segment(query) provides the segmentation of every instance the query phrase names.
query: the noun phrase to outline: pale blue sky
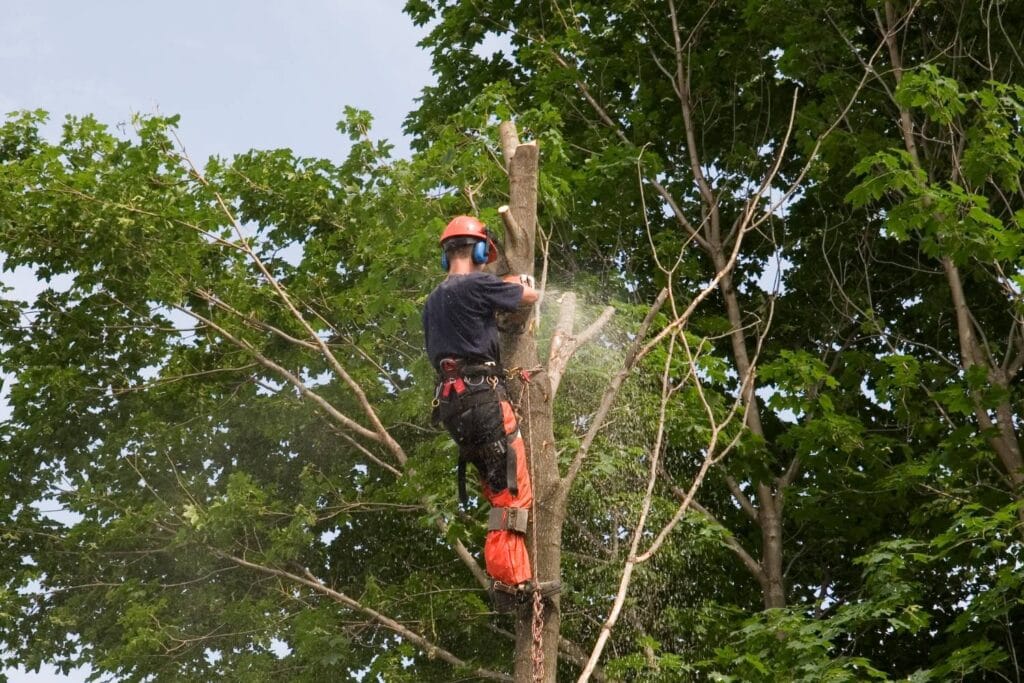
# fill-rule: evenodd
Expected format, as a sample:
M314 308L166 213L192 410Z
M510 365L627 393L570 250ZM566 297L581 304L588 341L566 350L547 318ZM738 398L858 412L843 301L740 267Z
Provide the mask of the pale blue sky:
M177 0L171 4L131 0L0 0L0 112L41 108L51 112L54 131L65 114L93 114L110 125L129 121L133 113L181 114L180 134L189 153L198 162L211 154L227 155L253 148L289 147L301 155L342 158L347 141L334 130L346 104L368 110L375 116L374 135L389 139L401 154L407 150L400 126L422 87L431 81L428 55L415 45L424 34L401 11L405 0L304 0L295 4L262 0ZM50 668L36 674L7 670L11 683L84 682L84 671L63 677ZM26 293L36 289L23 272L16 278L0 272L0 280ZM5 411L0 397L0 419Z
M299 3L277 3L264 0L178 0L173 3L148 3L135 0L101 0L93 3L70 0L2 0L0 8L0 111L41 107L60 117L67 113L93 113L109 124L128 120L133 112L181 113L183 138L194 155L240 152L251 148L289 147L303 155L339 156L344 141L333 129L346 104L373 111L377 133L399 143L401 121L430 77L428 55L415 45L422 34L401 11L403 0L305 0Z

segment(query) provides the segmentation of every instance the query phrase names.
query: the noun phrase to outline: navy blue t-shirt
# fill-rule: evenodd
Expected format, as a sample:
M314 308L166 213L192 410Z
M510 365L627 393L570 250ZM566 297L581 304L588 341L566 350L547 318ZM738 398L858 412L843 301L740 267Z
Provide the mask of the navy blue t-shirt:
M520 304L524 290L520 284L508 283L489 273L475 272L450 276L435 288L428 298L422 315L428 356L435 369L442 358L455 357L478 363L488 361L500 362L498 336L495 318L496 311L513 311Z

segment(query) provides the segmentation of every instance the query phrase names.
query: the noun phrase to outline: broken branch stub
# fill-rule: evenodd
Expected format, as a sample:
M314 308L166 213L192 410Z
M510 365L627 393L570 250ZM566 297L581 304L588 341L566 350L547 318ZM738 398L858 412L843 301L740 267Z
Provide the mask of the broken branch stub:
M507 172L515 154L516 149L520 144L515 124L510 121L504 121L499 124L499 135L502 152L504 159Z
M506 255L512 272L534 275L534 253L536 226L537 183L539 156L539 149L535 142L529 142L518 146L510 163L510 192L509 211L519 229L506 235Z

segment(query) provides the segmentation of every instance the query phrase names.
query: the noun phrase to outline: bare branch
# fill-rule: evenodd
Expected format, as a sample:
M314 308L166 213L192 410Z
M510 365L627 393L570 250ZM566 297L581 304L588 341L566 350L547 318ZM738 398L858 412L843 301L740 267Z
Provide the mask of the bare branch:
M163 376L151 382L145 382L135 385L112 389L112 393L116 395L148 390L148 389L198 377L203 377L226 373L237 373L257 366L257 363L249 363L242 366L235 367L217 368L172 376Z
M584 438L579 449L566 474L559 483L559 505L563 504L588 452L616 398L623 383L641 356L640 347L655 317L660 310L668 296L668 289L663 289L652 305L639 328L636 337L627 354L622 368L611 380L605 390L591 426Z
M469 570L479 585L486 590L490 587L491 582L485 571L481 568L476 560L460 539L455 539L452 544L458 557ZM435 524L441 533L443 538L447 538L448 528L447 522L439 515L435 515ZM432 506L428 505L428 509L432 512L437 512Z
M547 368L547 373L550 384L550 393L552 397L556 395L562 377L571 359L579 349L597 335L615 313L614 308L609 306L579 335L573 335L573 327L576 309L576 297L574 293L568 292L561 297L558 320L551 342Z
M580 683L588 681L597 665L606 643L615 625L623 607L634 569L638 562L637 554L653 499L665 430L667 406L672 392L670 378L674 347L674 338L670 342L664 365L657 431L654 443L649 452L650 464L647 486L631 542L629 556L624 566L618 590L610 612L602 627L587 662L578 679Z
M515 251L525 249L528 242L528 237L518 223L508 205L503 205L498 208L498 212L505 226L505 240L510 250Z
M690 98L690 73L684 59L684 45L681 38L674 0L668 1L672 26L676 60L675 85L681 107L687 144L687 152L689 157L691 171L707 209L715 216L712 220L712 229L717 228L717 202L701 167L696 141L695 127L693 122Z
M174 308L190 316L214 329L226 339L237 347L250 355L261 365L275 373L297 389L301 395L309 399L323 410L342 426L366 438L376 442L380 442L380 434L365 427L342 413L329 402L310 388L299 378L258 351L252 344L245 340L237 337L210 319L192 310L175 304Z
M336 433L348 442L368 459L375 464L391 473L396 477L401 477L403 472L386 463L378 458L371 452L349 435L339 431Z
M510 166L516 150L520 143L515 123L511 121L502 121L499 125L499 135L502 153L504 158L506 171Z
M222 212L231 223L239 237L238 246L250 259L293 317L302 327L333 371L349 387L377 435L376 440L382 444L392 452L398 462L404 465L407 459L405 452L380 421L379 417L362 388L341 365L326 343L299 310L287 291L269 270L243 235L242 227L220 193L214 188L183 151L182 156L188 165L193 176L212 192Z
M648 181L671 209L676 220L687 233L705 249L709 249L710 245L699 233L690 222L676 200L663 184L653 178ZM609 116L607 112L594 97L585 83L577 78L576 86L603 123L613 130L620 140L629 145L633 144L625 135L618 124ZM572 68L559 53L553 52L554 59L564 68L572 71Z
M439 658L457 668L469 670L476 676L483 679L512 682L512 677L502 673L482 668L477 668L398 622L365 605L341 592L331 588L306 569L302 575L254 562L211 548L214 554L245 568L307 587L369 618L372 623L376 623L394 632L418 647L430 658Z

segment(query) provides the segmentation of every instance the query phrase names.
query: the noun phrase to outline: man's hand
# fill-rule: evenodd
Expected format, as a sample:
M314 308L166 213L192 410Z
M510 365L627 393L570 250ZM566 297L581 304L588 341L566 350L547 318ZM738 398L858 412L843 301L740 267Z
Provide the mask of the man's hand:
M526 274L510 274L501 278L506 282L520 285L523 287L522 304L527 305L533 305L539 298L539 293L536 289L535 280L533 276Z

